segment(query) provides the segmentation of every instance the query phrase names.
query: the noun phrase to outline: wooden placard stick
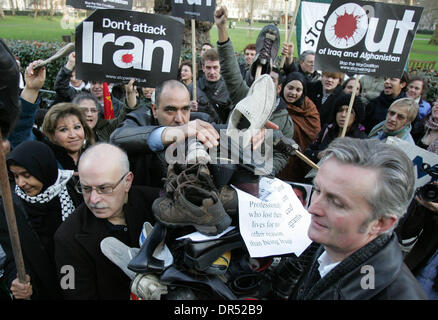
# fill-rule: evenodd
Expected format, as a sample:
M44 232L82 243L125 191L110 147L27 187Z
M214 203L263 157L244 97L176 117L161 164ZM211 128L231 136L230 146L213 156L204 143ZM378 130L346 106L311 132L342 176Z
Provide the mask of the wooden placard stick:
M344 123L343 129L340 137L344 137L346 133L348 125L350 118L352 107L354 103L355 98L358 85L359 81L359 78L356 74L353 90L349 104L349 105L345 122Z
M290 24L291 28L290 29L292 30L295 23L300 5L301 0L297 0L296 5L295 11ZM288 35L285 36L285 40L289 43L291 42L292 31L290 31ZM283 68L285 62L286 56L282 56L282 59L280 63L280 69ZM286 15L287 17L287 14ZM287 28L286 29L287 31Z
M296 150L295 151L296 155L302 160L306 163L313 168L317 170L319 169L319 166L312 161L302 153L300 151Z
M196 32L195 19L191 19L191 25L192 45L192 81L193 85L192 87L193 91L192 96L193 94L193 100L197 101L196 86L197 73L196 54Z
M18 280L22 283L26 283L26 274L19 235L16 220L9 180L7 171L5 154L0 146L0 174L1 190L6 219L13 253L17 271ZM3 140L2 136L0 132L0 142Z

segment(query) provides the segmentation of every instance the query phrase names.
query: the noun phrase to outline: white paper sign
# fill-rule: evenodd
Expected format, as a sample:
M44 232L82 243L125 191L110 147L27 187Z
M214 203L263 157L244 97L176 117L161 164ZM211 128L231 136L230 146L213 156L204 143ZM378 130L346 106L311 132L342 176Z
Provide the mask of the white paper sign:
M236 188L238 194L239 208L239 226L241 235L245 243L251 257L262 257L294 253L298 256L310 245L311 241L307 235L308 228L310 224L310 215L304 208L290 185L276 178L274 179L262 178L259 185L260 191L260 199Z

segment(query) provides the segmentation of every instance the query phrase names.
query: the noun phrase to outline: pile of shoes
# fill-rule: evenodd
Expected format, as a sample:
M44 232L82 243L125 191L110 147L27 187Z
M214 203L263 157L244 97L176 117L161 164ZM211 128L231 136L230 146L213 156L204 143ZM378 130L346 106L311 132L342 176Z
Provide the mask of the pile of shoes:
M216 235L222 232L230 225L232 220L225 210L220 198L220 194L215 185L211 177L207 164L198 163L193 165L186 166L175 164L169 165L167 181L165 183L165 195L155 200L152 207L155 218L161 223L169 227L180 227L191 226L195 227L197 231L207 235Z

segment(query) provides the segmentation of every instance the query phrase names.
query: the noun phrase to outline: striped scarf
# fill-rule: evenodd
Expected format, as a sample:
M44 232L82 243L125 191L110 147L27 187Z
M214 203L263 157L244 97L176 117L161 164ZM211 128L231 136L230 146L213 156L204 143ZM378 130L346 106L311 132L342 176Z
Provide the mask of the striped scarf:
M74 171L72 170L64 170L58 169L58 177L55 183L44 191L35 196L29 196L20 188L16 184L15 188L15 192L18 196L24 200L29 203L47 203L52 200L55 196L59 196L61 205L62 213L62 221L64 221L75 209L72 199L68 193L66 185L73 175Z

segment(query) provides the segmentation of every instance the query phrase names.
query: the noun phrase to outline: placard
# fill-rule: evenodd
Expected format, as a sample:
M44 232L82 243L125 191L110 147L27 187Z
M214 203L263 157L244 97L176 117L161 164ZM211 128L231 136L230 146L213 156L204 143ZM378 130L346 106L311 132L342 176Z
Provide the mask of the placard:
M79 24L76 30L76 78L91 81L102 81L114 83L127 82L134 77L136 85L146 87L154 87L165 80L177 78L179 60L184 29L184 25L182 19L161 15L157 15L125 10L109 9L99 9Z
M294 253L298 256L310 245L311 241L307 234L311 218L310 214L306 211L290 185L276 178L274 180L264 177L260 179L260 199L236 188L238 194L239 208L239 230L251 257L263 257Z
M415 182L415 190L420 187L428 183L432 180L432 177L425 172L422 168L422 164L426 163L432 167L433 166L438 164L438 155L432 152L426 150L410 143L399 138L390 136L386 138L386 143L394 145L398 147L405 152L408 157L412 160L414 166Z
M133 5L133 0L67 0L65 4L74 7L72 8L81 9L91 10L100 9L126 9L131 10Z
M421 16L423 8L411 6L365 1L357 1L333 0L325 19L324 25L318 41L315 59L315 69L319 70L346 73L350 75L357 74L365 74L377 77L391 77L400 78L404 70Z
M216 9L216 0L172 0L172 16L203 21L207 21L214 22L214 13Z

